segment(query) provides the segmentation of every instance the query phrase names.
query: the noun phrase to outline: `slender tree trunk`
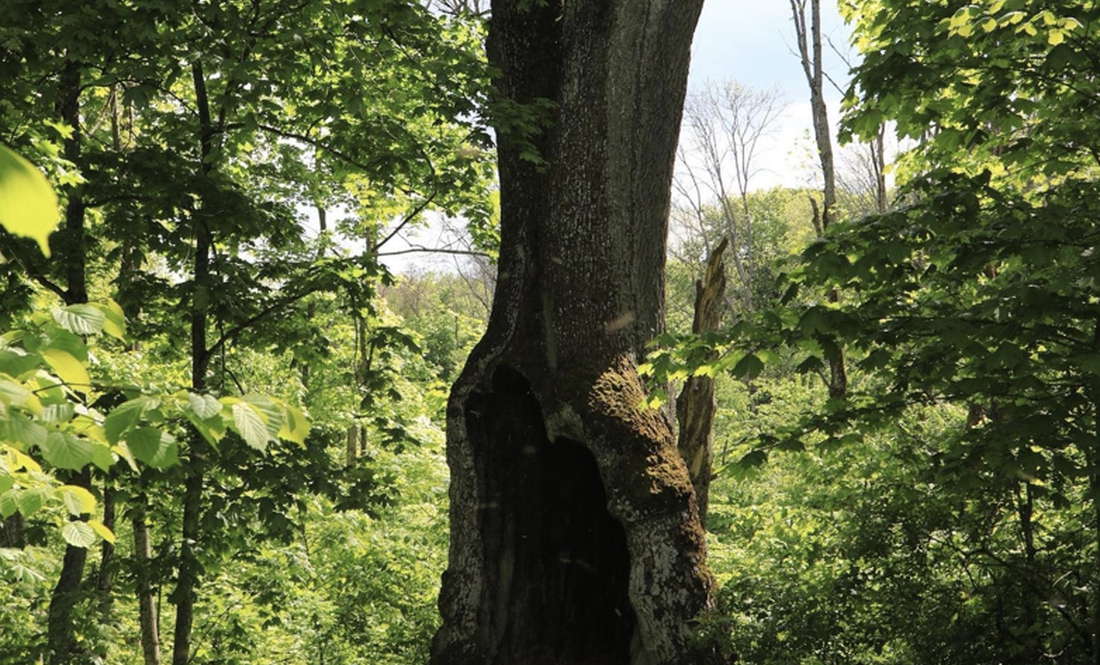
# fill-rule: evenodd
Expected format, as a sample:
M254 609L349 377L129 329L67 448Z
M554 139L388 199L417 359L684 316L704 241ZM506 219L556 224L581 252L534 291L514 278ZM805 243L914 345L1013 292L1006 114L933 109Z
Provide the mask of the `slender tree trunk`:
M114 574L116 566L115 545L105 540L101 544L100 561L96 581L96 594L98 601L97 613L100 626L109 627L113 618L113 590ZM105 477L103 493L103 516L102 523L109 529L114 530L116 526L116 494L111 485L113 479ZM95 645L97 649L98 663L107 663L107 648L109 643L106 639Z
M360 435L361 427L358 422L354 422L347 427L346 434L345 457L345 466L352 467L356 465L360 441Z
M98 597L98 609L101 623L106 624L111 620L113 607L112 596L115 561L115 545L105 540L101 545L101 552L99 568L96 583L96 589ZM104 480L103 501L104 514L102 522L108 529L114 530L116 525L116 493L109 484L111 480Z
M1092 587L1092 591L1089 595L1090 625L1092 639L1089 645L1093 665L1100 665L1100 539L1094 536L1100 533L1100 501L1096 497L1100 496L1100 447L1095 443L1085 451L1089 471L1089 479L1091 518L1094 537L1093 554L1093 568L1088 585ZM1093 389L1090 395L1092 404L1094 439L1100 442L1100 390ZM1093 351L1100 350L1100 318L1094 324Z
M871 144L872 167L874 172L875 181L876 209L878 213L886 213L889 204L886 177L885 134L885 126L881 126Z
M812 115L815 140L823 177L823 201L820 211L813 200L815 228L821 236L835 220L836 196L836 181L832 134L829 126L827 105L824 96L824 72L821 15L821 0L810 0L810 18L807 26L806 6L807 0L790 0L801 62L810 91ZM828 390L830 398L843 399L847 394L847 376L844 350L838 347L826 360L829 367ZM836 303L840 296L835 289L826 294L829 302Z
M47 648L49 664L70 663L77 650L73 621L73 611L81 596L81 590L88 551L84 548L68 545L66 549L59 577L52 594L48 612ZM65 271L66 289L62 295L67 305L87 302L85 267L85 206L80 190L76 187L69 191L66 205L63 231L57 249ZM61 71L58 110L63 123L72 129L70 136L65 139L63 152L66 159L79 165L81 159L81 133L80 110L81 73L79 63L67 59ZM90 471L85 469L70 475L68 483L85 488L91 488ZM73 519L85 519L81 516Z
M139 474L136 480L137 492L131 499L130 520L133 537L133 574L139 613L139 638L142 649L144 665L160 665L161 660L158 611L152 577L152 542L149 524L147 520L148 502L145 486L145 477ZM124 237L118 278L119 288L116 298L133 322L141 317L141 297L136 287L143 260L140 241L141 234L133 233ZM122 121L118 104L119 89L112 88L111 104L111 132L113 148L119 154L123 152L122 137ZM138 351L139 343L131 341L130 351ZM136 224L141 222L129 214L128 221Z
M132 502L132 525L134 546L136 589L139 611L140 639L143 653L144 665L160 665L161 660L158 616L152 579L152 547L149 527L147 521L147 498L143 490Z
M712 470L713 446L713 423L717 408L715 396L715 382L713 377L703 375L688 377L676 401L676 410L678 425L678 449L688 468L698 505L700 523L705 527ZM692 333L697 334L717 330L721 322L726 282L723 255L728 243L725 238L709 257L704 277L696 282L696 295Z
M795 26L800 59L806 79L810 89L812 117L816 145L823 176L823 197L822 226L827 229L834 220L836 201L836 184L832 136L829 124L827 107L824 96L824 79L823 46L821 27L821 0L810 0L810 18L807 26L806 0L790 0Z
M65 552L58 580L53 590L48 610L47 645L47 662L53 665L67 665L75 660L79 653L73 622L74 609L83 596L81 588L88 552L87 548L67 546ZM75 472L67 479L68 483L86 488L90 486L90 472L87 468L79 472Z
M533 141L546 166L523 159L524 143L502 131L499 152L502 236L498 285L488 329L453 387L447 410L448 460L451 471L451 550L440 599L443 624L433 642L432 664L442 665L704 664L717 661L717 651L691 635L692 620L710 605L711 577L704 567L705 545L691 483L666 414L644 408L644 386L635 369L648 340L663 329L664 259L672 165L685 89L691 35L701 7L700 0L604 0L528 3L494 1L488 46L502 95L523 105L542 98L555 102L552 126Z
M1092 665L1100 665L1100 540L1097 536L1100 532L1100 492L1100 446L1095 442L1100 441L1100 388L1093 386L1088 393L1091 402L1093 421L1092 425L1093 443L1084 450L1088 470L1089 496L1093 534L1093 555L1091 575L1085 585L1091 587L1091 593L1088 593L1091 641L1087 646L1091 654ZM1093 353L1100 352L1100 316L1093 321L1094 328L1091 349Z
M64 297L66 304L86 303L88 299L86 284L85 212L86 208L80 189L76 186L69 191L65 210L64 231L59 240L58 253L63 262L66 282L66 292ZM67 59L61 74L61 97L59 108L62 122L73 130L71 135L65 140L63 153L66 159L78 165L81 161L81 137L80 106L81 78L80 64Z
M1021 599L1026 631L1019 637L1029 662L1041 662L1043 658L1043 622L1040 610L1040 595L1042 575L1038 567L1038 552L1035 540L1035 525L1033 521L1034 507L1034 496L1031 481L1013 483L1014 502L1020 525L1020 533L1024 549L1025 559L1023 579L1018 581L1021 591Z

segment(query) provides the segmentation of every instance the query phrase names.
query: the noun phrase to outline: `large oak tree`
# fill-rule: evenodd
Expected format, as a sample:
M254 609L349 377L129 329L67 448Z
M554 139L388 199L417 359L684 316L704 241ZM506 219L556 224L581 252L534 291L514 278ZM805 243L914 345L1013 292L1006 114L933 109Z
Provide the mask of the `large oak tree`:
M488 329L454 386L447 411L448 459L452 474L450 567L444 577L440 605L444 621L432 647L434 664L704 663L716 656L691 636L691 621L708 605L713 583L704 565L704 540L692 487L666 414L643 407L644 387L636 369L647 342L663 329L664 258L671 175L686 85L690 44L702 0L591 0L583 2L498 0L493 2L488 47L504 109L550 109L545 129L532 138L515 131L516 123L498 122L501 199L501 243L498 286Z

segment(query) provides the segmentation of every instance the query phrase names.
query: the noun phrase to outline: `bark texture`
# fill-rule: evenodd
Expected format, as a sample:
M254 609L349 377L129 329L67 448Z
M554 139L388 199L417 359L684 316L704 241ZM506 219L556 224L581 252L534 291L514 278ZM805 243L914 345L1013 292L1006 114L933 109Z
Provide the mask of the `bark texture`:
M433 643L433 665L702 664L718 660L714 651L691 640L691 621L709 604L712 581L704 566L705 547L690 479L665 415L643 408L644 387L635 369L647 341L663 328L663 268L672 165L686 83L690 43L702 0L608 0L529 2L498 0L493 6L488 47L502 96L522 104L543 98L555 102L553 122L533 142L546 163L542 168L521 157L522 141L502 130L499 145L502 218L499 280L488 329L453 388L447 412L448 460L452 473L450 567L444 576L440 604L444 622Z

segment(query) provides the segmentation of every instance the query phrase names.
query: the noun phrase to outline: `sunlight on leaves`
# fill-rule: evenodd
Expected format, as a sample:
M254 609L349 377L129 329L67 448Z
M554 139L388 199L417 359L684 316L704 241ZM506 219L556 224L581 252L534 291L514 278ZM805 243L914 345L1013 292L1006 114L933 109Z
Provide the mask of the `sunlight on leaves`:
M4 146L0 144L0 225L13 234L29 237L35 240L45 255L49 257L48 236L58 226L59 218L57 197L45 176L28 161Z

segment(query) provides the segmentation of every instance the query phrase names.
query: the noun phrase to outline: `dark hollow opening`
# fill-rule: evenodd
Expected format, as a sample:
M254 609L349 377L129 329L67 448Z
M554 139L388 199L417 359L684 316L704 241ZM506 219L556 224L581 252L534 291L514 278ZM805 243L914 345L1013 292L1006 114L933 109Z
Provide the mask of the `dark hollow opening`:
M467 422L475 453L479 503L479 528L484 548L483 569L487 591L481 602L481 644L493 657L490 665L627 665L630 660L630 641L636 620L628 600L629 556L623 527L607 512L605 491L593 455L580 443L566 439L548 440L540 408L526 379L513 369L501 368L494 375L492 393L472 396L467 405Z

